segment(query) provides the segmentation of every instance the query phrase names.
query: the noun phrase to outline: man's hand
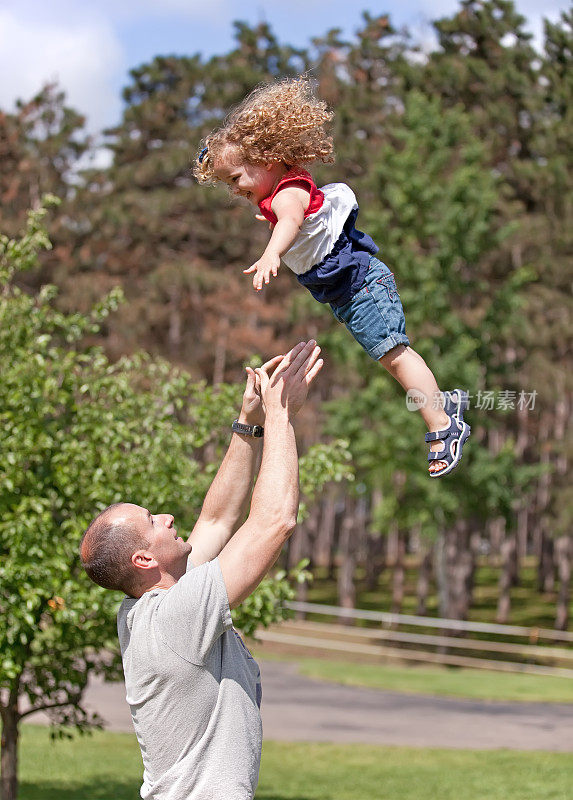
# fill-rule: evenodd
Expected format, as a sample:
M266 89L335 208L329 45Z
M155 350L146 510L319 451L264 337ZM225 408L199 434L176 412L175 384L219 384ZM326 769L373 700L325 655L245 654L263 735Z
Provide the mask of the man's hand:
M269 284L271 274L276 278L280 264L280 255L265 252L257 262L247 269L243 270L244 274L255 273L253 277L253 287L258 291L262 290L263 284Z
M261 394L261 379L259 374L250 367L246 367L247 378L240 415L239 416L239 422L251 425L264 425L265 414ZM268 361L260 368L264 371L272 370L283 359L283 355L278 355Z
M323 359L318 359L321 351L313 339L306 343L302 342L295 346L289 353L284 356L270 375L271 361L256 370L260 380L260 389L266 414L270 415L286 407L289 419L294 417L304 403L310 385L323 366Z
M297 449L292 419L304 402L310 385L322 367L323 361L319 357L320 349L312 339L297 345L273 367L269 364L256 370L260 380L261 392L266 412L265 431L262 461L253 493L249 517L220 552L219 561L230 607L235 607L253 591L277 559L285 542L295 528L299 498L299 483Z

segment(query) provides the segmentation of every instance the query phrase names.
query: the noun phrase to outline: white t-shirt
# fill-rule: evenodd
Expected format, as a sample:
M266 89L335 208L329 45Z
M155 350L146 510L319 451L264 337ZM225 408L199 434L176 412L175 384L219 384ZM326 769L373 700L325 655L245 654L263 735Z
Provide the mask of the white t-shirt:
M252 800L257 785L262 743L262 728L259 708L261 693L259 668L233 627L226 591L218 559L195 568L189 563L187 573L170 590L156 589L137 599L127 598L121 603L117 620L126 686L126 696L143 759L144 773L140 796L147 800Z
M297 275L304 274L314 265L324 260L331 252L342 232L345 224L351 212L359 208L354 192L348 185L341 183L335 183L320 187L325 199L319 210L306 217L297 236L288 251L283 255L282 260Z

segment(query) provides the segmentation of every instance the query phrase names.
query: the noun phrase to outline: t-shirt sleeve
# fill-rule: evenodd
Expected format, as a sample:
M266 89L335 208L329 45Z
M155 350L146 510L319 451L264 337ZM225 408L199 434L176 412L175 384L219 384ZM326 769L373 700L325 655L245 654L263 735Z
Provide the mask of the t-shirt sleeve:
M157 610L159 627L167 645L182 658L191 663L202 665L216 641L224 632L232 627L232 619L225 586L218 558L194 568L189 569L167 593Z

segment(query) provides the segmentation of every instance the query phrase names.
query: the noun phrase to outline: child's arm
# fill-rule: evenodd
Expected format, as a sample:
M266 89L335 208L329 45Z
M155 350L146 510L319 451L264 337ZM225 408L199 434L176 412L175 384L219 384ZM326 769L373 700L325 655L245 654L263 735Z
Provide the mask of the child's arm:
M268 284L270 279L270 275L276 276L280 265L280 259L290 248L299 232L309 200L309 192L305 189L295 186L288 186L279 191L273 200L271 207L278 220L274 227L272 235L266 248L260 259L249 268L244 270L245 275L254 272L253 285L257 291L262 289L263 283Z

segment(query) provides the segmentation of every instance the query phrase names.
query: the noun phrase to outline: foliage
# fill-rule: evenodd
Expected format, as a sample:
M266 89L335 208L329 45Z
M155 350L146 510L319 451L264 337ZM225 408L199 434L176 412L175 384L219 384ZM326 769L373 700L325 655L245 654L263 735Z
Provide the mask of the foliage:
M260 584L257 590L252 594L236 609L232 611L233 621L236 627L242 631L246 637L255 637L258 626L266 627L275 622L290 618L294 615L284 604L296 596L295 588L297 584L308 583L312 578L312 574L306 569L309 563L309 559L303 559L298 565L289 571L283 570L277 571L272 578L266 577Z
M323 429L346 440L358 475L351 491L367 509L368 548L398 536L414 550L452 533L462 557L470 539L499 555L501 545L519 538L521 552L551 552L553 537L569 537L572 505L568 470L572 445L565 428L571 404L571 241L572 17L569 10L546 25L539 51L511 0L463 0L452 13L433 22L438 46L428 54L406 29L397 30L387 15L363 14L352 34L330 29L301 49L284 42L266 25L235 24L235 41L229 51L213 57L159 55L129 73L122 119L104 135L113 161L106 167L82 171L79 160L89 146L79 118L56 87L47 87L13 113L0 114L3 213L11 235L38 194L49 189L65 199L53 229L54 249L41 257L39 269L26 272L25 285L35 291L48 279L59 287L55 308L90 315L91 306L119 283L129 302L100 322L98 333L84 326L88 342L102 345L113 362L142 348L188 370L222 415L238 378L252 351L267 357L310 335L318 339L326 359L320 382L298 426L305 448L319 444ZM405 409L402 390L365 356L332 316L301 289L286 269L261 293L252 292L240 269L256 260L267 240L268 230L253 220L252 210L231 203L225 189L197 187L188 167L203 138L248 91L266 80L306 72L316 78L319 94L333 106L337 163L315 170L318 184L342 180L353 186L361 206L359 222L381 246L381 257L395 272L413 345L426 359L443 389L465 384L472 394L471 435L461 468L443 481L427 481L422 421ZM322 517L332 519L331 558L333 565L343 516L352 528L356 500L339 490L331 517L328 498L311 497L302 533L312 545ZM209 438L209 410L183 401L175 415L195 414L194 452L203 465L198 480L208 480L220 437ZM536 393L534 408L479 406L480 393ZM369 548L358 549L359 557L370 568ZM556 563L549 558L546 577L550 586ZM310 463L311 470L320 469L320 449Z
M15 283L23 271L34 267L39 248L51 246L44 226L45 208L30 213L27 230L20 239L0 238L1 293L0 298L0 424L4 433L0 474L0 650L0 685L2 713L14 713L17 720L34 710L45 709L55 723L85 727L99 722L82 704L82 695L90 673L116 679L120 674L115 619L119 596L92 584L81 569L77 549L83 531L97 511L114 502L128 499L152 508L169 509L189 532L192 528L216 465L203 462L209 447L212 460L223 444L220 420L233 418L239 398L236 387L220 386L216 393L192 382L190 376L144 354L122 358L113 365L99 347L83 348L82 338L96 330L119 303L122 295L114 290L87 314L61 312L54 307L55 288L46 286L36 293L26 293ZM249 631L282 615L280 603L291 594L290 582L306 578L303 566L292 574L266 579L260 593L239 611L241 623ZM318 490L318 483L345 469L339 445L322 450L323 470L306 477L309 492ZM276 596L279 606L272 614L266 609L270 598ZM12 707L14 695L21 700Z
M299 458L300 489L303 500L299 506L298 522L302 521L307 515L308 504L316 498L319 489L328 483L352 482L354 478L354 469L348 441L343 439L338 439L327 444L319 443L313 445Z
M521 309L516 288L528 276L517 270L493 291L487 287L476 265L509 233L498 229L496 206L498 182L486 167L484 150L471 131L469 116L459 109L445 110L437 99L410 92L404 111L389 124L388 143L381 147L371 167L371 178L381 211L365 210L366 227L382 245L382 257L399 276L398 282L412 345L428 362L442 387L469 386L473 398L485 387L483 363L492 363L488 347L499 332L502 310L506 326ZM376 529L385 530L393 522L406 530L420 521L426 534L435 534L458 518L461 498L466 513L486 518L491 513L503 514L511 525L515 506L512 498L524 493L532 475L515 467L513 447L494 456L469 442L463 472L446 481L428 481L424 473L423 432L419 421L406 408L402 391L341 332L333 334L338 355L353 374L351 392L330 403L329 429L347 431L361 481L382 490L382 498L375 512ZM492 422L475 414L471 420L488 427ZM507 495L501 503L501 488L505 486ZM397 470L405 477L397 480Z
M446 541L453 555L439 580L451 579L463 560L475 562L459 585L459 596L471 594L477 548L486 547L496 560L506 544L520 543L513 551L541 553L539 586L551 592L556 571L552 538L571 536L570 439L566 434L571 401L571 174L573 18L569 10L546 25L539 53L511 0L462 0L454 13L433 23L439 46L425 55L407 30L396 30L387 15L364 15L352 37L335 28L299 49L280 41L267 24L236 24L234 47L212 58L160 55L130 72L122 119L104 135L113 160L107 167L84 169L91 148L80 118L53 84L0 117L0 188L5 232L0 244L0 422L5 438L0 478L0 695L3 712L9 707L8 687L35 707L48 706L55 722L94 723L80 703L89 671L110 676L118 674L113 617L118 598L89 584L79 568L76 550L81 532L97 509L125 496L172 511L190 531L226 441L218 422L235 413L243 364L255 351L265 358L313 335L327 357L319 385L299 421L299 437L307 453L301 460L301 535L324 556L324 529L330 524L329 565L351 556L372 578L386 563L400 586L400 561L391 550L396 542L419 552L429 540ZM471 435L461 468L442 481L427 480L423 424L405 408L402 391L284 271L261 293L253 293L240 270L260 256L269 232L221 189L205 190L192 182L188 163L204 137L247 92L264 81L308 71L317 79L319 94L333 106L337 164L315 170L318 184L346 180L356 192L361 208L359 223L374 237L398 281L411 339L445 389L464 384L472 393ZM265 583L250 607L236 612L237 623L251 630L253 612L274 620L305 569ZM52 249L39 210L30 216L26 235L15 235L46 191L62 197L61 209L50 225ZM479 406L480 392L517 394L535 391L534 408ZM353 530L365 508L364 540L346 555L340 552L340 531ZM566 624L569 562L560 555L562 624ZM320 496L317 489L327 481L345 488ZM332 434L333 445L322 444L322 431Z

